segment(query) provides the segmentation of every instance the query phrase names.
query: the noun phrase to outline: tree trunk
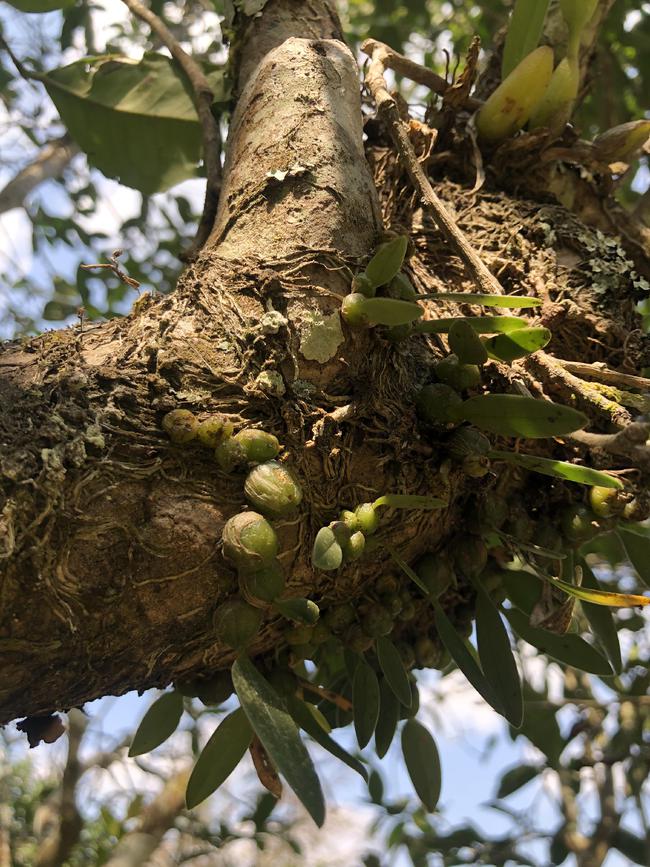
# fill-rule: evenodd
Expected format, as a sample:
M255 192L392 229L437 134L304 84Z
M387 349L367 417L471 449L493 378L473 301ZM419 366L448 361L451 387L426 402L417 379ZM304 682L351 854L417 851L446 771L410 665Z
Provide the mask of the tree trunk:
M4 565L0 580L0 722L79 705L103 695L166 685L176 677L210 673L233 660L211 624L214 609L237 585L219 547L223 523L244 507L243 476L220 472L209 450L171 444L160 424L165 413L178 408L227 415L238 427L259 426L276 434L284 447L282 457L298 473L305 495L299 518L276 525L291 595L309 594L325 606L337 599L357 599L372 580L392 567L385 547L334 574L315 573L309 562L314 535L341 510L389 492L445 495L450 506L437 512L407 512L382 520L381 541L397 547L406 560L459 539L481 493L496 484L496 475L480 486L447 462L440 442L419 433L413 399L441 350L435 339L412 338L399 345L341 324L339 309L355 268L379 240L383 223L411 235L410 275L420 291L471 289L471 283L416 198L383 133L370 125L364 156L357 65L342 40L335 9L329 0L269 0L260 16L243 24L236 43L238 101L231 125L219 213L209 243L170 297L143 296L126 319L54 332L7 345L0 356L0 552ZM485 194L474 194L470 144L459 139L429 168L461 227L506 288L539 295L544 302L539 324L553 324L555 354L580 361L601 361L633 373L648 359L633 307L641 286L627 251L584 226L560 206L518 198L498 190L509 183L502 170ZM565 396L567 379L493 363L489 368L494 389L519 388ZM585 388L571 398L588 410L598 431L610 432L620 422ZM269 611L252 653L276 647L282 622ZM472 591L462 587L449 603L453 616L464 617ZM542 509L557 510L549 484L535 483ZM426 316L453 315L459 308L437 304ZM417 634L430 615L423 612L410 628ZM616 467L603 452L591 458ZM584 453L573 443L569 457Z

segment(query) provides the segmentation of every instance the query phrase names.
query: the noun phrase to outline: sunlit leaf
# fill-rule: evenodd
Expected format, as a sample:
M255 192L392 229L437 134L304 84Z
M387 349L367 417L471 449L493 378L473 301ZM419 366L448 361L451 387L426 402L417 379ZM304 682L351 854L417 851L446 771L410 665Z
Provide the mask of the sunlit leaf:
M430 813L434 811L439 799L441 788L441 768L439 754L434 740L428 729L414 719L408 719L403 727L401 736L402 750L407 770L416 792L422 803Z
M542 327L531 327L517 330L508 334L500 334L493 337L483 339L483 343L487 352L494 358L509 363L532 353L544 347L550 342L552 334L549 329Z
M461 303L476 304L489 307L498 307L507 309L526 308L538 307L542 304L540 299L522 296L453 292L443 292L419 295L417 300L449 301Z
M365 298L362 307L364 314L372 324L391 326L403 325L414 321L423 315L424 309L416 303L392 298Z
M408 241L407 236L399 236L380 245L372 257L365 270L365 275L374 289L390 282L400 270L406 253Z
M233 683L244 712L275 766L283 776L319 827L323 825L325 818L325 804L319 780L310 757L302 741L297 726L273 688L259 672L247 656L241 654L232 666Z
M108 55L83 59L47 73L41 79L56 106L69 133L87 155L90 162L108 176L148 194L163 191L183 180L197 175L200 156L201 134L198 118L188 87L175 62L160 54L146 53L140 62L118 55ZM210 80L219 89L219 73L215 73Z
M142 720L134 736L129 752L130 757L138 756L151 751L168 739L176 731L183 712L183 696L175 690L163 694L150 706Z
M548 583L558 588L568 595L595 605L613 607L627 607L644 606L650 604L650 597L631 594L607 591L573 585L558 578L547 578Z
M501 75L503 79L518 65L520 61L536 48L541 37L549 0L516 0L509 23L503 51Z
M222 720L202 750L189 778L186 794L186 804L190 809L196 806L216 791L238 765L248 749L253 739L253 731L247 718L241 708L238 708Z
M341 566L343 559L343 551L332 529L327 526L320 529L317 534L312 551L312 563L315 567L324 571L332 571L337 569Z
M488 454L492 460L502 460L511 464L524 467L529 470L573 482L590 486L597 486L618 489L622 489L623 485L618 479L604 472L563 461L554 460L536 456L500 450L493 450Z
M528 320L522 317L506 316L487 316L483 317L455 317L443 318L417 323L415 330L421 333L447 333L453 325L461 319L471 325L477 333L508 333L514 330L524 328L528 325Z
M538 438L560 436L582 428L588 423L587 417L579 411L545 400L538 400L525 396L505 394L485 394L475 396L464 401L457 411L459 418L472 423L483 430L504 436Z

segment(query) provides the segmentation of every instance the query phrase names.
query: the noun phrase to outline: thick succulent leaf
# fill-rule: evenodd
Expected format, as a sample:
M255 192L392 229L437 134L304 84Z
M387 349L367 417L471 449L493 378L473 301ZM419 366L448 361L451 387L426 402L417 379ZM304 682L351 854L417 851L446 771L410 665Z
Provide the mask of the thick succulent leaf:
M447 333L456 322L462 320L471 325L477 333L508 333L527 326L528 320L522 317L508 316L487 316L483 317L457 317L441 318L416 324L416 330L422 333Z
M459 418L470 422L483 430L503 436L531 438L540 438L560 436L582 428L588 423L587 417L577 410L550 402L518 395L502 394L486 394L475 396L464 401L457 410Z
M536 456L500 450L490 450L489 457L494 460L501 460L534 472L589 486L597 486L618 489L622 489L623 485L618 479L604 472L562 461L553 460Z
M89 161L106 175L147 194L163 191L183 180L197 175L200 156L201 134L197 114L188 88L176 64L164 55L148 53L138 62L119 55L108 55L83 59L48 73L41 78L71 136L88 156ZM221 72L210 75L210 80L218 92Z
M542 303L540 299L522 296L453 292L444 292L419 295L417 300L449 301L461 303L476 304L489 307L498 307L506 309L529 308L540 306Z
M149 707L136 732L129 750L129 757L135 757L151 751L161 744L171 736L177 728L183 712L183 697L178 691L171 691L163 694Z
M505 717L515 729L521 726L523 716L523 705L521 681L512 650L508 633L496 607L482 586L477 581L476 624L478 650L481 666L485 675L501 703Z
M605 677L612 675L612 670L606 659L593 647L576 634L568 633L559 635L538 627L531 626L526 615L515 609L509 609L507 615L512 627L519 637L549 656L559 661L585 671Z
M416 303L398 299L381 297L364 299L362 306L363 312L369 322L376 325L393 326L404 325L414 321L423 315L424 309Z
M375 749L377 757L381 759L387 752L392 742L400 716L400 702L386 680L382 678L380 682L380 709L375 732Z
M292 696L287 701L288 709L297 725L311 737L321 746L361 776L367 783L368 775L364 765L346 751L332 738L327 734L314 718L311 705L297 698Z
M618 632L611 612L602 606L583 601L582 607L591 629L603 648L616 674L620 674L622 670L622 660ZM602 589L598 580L584 560L579 563L582 570L582 587L588 590L594 590L598 591Z
M526 356L544 347L550 342L552 334L549 329L542 327L531 327L517 330L508 334L500 334L493 337L483 339L484 347L492 357L507 363Z
M439 754L434 740L428 729L414 719L408 719L403 727L401 735L402 749L406 767L416 792L422 803L430 813L434 811L439 799L441 788L441 768Z
M411 706L411 691L409 678L398 650L389 638L381 637L376 640L376 651L380 667L389 685L401 703L407 708Z
M222 720L202 750L189 778L186 793L186 804L190 809L196 806L216 791L238 765L248 749L253 739L253 731L249 722L241 708L238 708Z
M501 75L503 79L537 46L541 37L549 0L516 0L509 24L503 51Z
M386 506L391 508L412 509L432 510L446 507L449 503L435 496L416 495L386 494L377 499L372 505L375 509L381 506Z
M387 284L395 277L402 267L407 248L408 240L407 236L399 236L380 245L365 269L365 274L373 288Z
M627 557L643 582L650 588L650 532L647 528L643 528L644 532L640 532L636 529L620 526L617 529L617 535L624 548Z
M298 728L276 692L255 667L249 658L242 653L232 666L233 684L244 711L253 729L262 743L272 761L319 827L323 825L325 818L325 804L319 780L310 757L302 741Z
M354 673L352 694L354 725L359 746L362 750L370 741L377 723L379 712L379 683L374 671L364 660L358 664Z

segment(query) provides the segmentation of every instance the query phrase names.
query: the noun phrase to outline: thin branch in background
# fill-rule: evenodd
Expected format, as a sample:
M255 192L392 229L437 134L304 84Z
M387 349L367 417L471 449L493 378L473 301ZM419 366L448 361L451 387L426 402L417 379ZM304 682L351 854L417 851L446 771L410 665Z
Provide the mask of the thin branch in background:
M208 239L213 226L217 208L222 177L221 158L221 135L218 121L211 112L214 96L207 78L200 66L182 47L162 20L139 0L122 0L134 15L146 23L168 49L181 68L191 86L202 132L203 154L207 180L206 191L203 211L194 241L188 250L183 253L181 258L188 261L195 257Z
M384 60L387 56L386 46L373 40L366 40L362 45L362 49L371 59L366 75L366 80L376 104L378 114L385 122L400 157L415 188L425 205L432 211L438 227L451 248L461 259L481 292L488 294L504 294L503 288L497 279L490 271L470 244L433 189L417 158L395 100L388 91L384 78L385 67Z
M4 38L0 35L0 49L6 51L21 77L30 82L41 79L39 75L27 69L16 56Z
M61 173L71 160L80 150L67 134L62 137L49 142L42 147L36 158L17 173L0 192L0 214L15 208L22 206L28 194L45 180L59 177Z

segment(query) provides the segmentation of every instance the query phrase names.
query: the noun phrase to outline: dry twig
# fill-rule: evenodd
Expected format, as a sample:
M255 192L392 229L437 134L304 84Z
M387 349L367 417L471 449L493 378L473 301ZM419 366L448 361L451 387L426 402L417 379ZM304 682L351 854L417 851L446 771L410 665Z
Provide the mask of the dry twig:
M503 288L472 247L433 189L418 160L409 138L407 130L400 117L396 101L387 90L384 78L385 65L384 60L387 56L386 46L373 40L366 40L361 48L371 59L366 75L366 81L375 100L378 113L385 121L394 143L415 188L425 204L433 213L439 229L454 252L461 258L481 292L491 294L500 294L504 292Z

